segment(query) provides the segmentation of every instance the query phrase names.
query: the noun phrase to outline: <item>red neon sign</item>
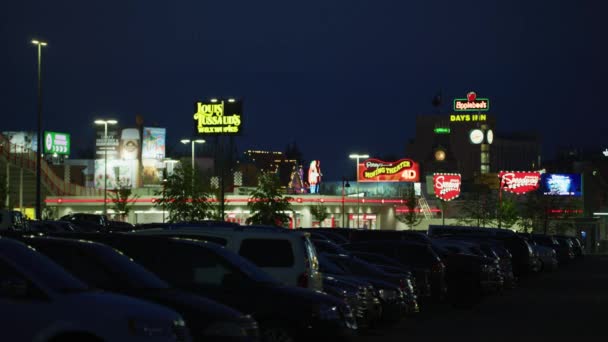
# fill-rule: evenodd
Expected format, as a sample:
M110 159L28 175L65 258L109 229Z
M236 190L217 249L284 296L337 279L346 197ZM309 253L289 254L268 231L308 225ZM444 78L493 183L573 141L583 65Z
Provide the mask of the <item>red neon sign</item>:
M387 162L377 159L367 159L359 164L358 182L419 182L419 164L409 159L403 159L391 162Z
M501 171L498 175L500 179L500 188L506 191L518 194L523 194L528 192L537 190L539 188L539 184L541 173L537 171Z
M435 195L440 199L445 201L449 201L454 199L458 197L460 193L461 183L461 174L449 174L437 173L433 175L433 184Z

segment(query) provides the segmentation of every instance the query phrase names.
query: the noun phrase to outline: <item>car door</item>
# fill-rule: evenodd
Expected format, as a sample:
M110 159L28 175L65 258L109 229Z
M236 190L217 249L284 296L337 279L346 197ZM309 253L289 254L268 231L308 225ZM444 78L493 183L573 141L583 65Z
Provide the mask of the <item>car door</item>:
M0 259L0 331L2 341L33 341L37 335L51 325L52 319L56 315L53 304L38 287L4 260Z

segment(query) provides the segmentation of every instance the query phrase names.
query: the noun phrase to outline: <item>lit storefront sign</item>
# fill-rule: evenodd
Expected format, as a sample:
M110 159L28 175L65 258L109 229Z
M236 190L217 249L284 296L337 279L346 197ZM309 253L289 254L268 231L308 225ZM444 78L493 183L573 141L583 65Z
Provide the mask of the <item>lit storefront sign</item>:
M487 115L485 114L454 114L450 115L450 121L453 122L483 122L487 121Z
M490 102L488 98L477 98L477 94L474 92L469 92L466 99L454 99L454 105L453 107L454 111L461 112L472 111L476 112L481 111L488 111L490 108Z
M240 135L242 132L242 101L233 99L221 99L219 100L211 100L207 102L196 102L195 107L196 111L193 116L196 123L196 130L199 134L206 135Z
M392 162L387 162L376 159L367 159L360 164L359 167L358 182L419 182L419 164L409 159L403 159Z
M70 134L65 133L51 132L48 131L44 133L44 154L70 155Z
M437 173L433 175L433 184L435 195L440 199L445 201L449 201L454 199L458 197L460 193L461 183L461 175L459 174Z
M435 128L434 129L434 133L437 134L449 134L451 131L449 127L437 127Z
M534 191L538 189L541 176L541 172L535 171L501 171L498 175L500 182L500 188L506 191L518 194L523 194L529 192Z

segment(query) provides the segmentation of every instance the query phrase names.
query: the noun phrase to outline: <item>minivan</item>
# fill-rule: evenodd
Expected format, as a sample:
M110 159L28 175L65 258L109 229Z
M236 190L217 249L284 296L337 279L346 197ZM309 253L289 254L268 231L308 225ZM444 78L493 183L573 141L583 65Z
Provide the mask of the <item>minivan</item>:
M247 259L260 268L284 284L322 291L322 277L319 271L317 252L309 237L308 233L276 227L256 226L221 226L213 227L194 224L184 224L170 228L146 229L140 230L130 233L140 235L159 235L173 237L185 237L217 243Z

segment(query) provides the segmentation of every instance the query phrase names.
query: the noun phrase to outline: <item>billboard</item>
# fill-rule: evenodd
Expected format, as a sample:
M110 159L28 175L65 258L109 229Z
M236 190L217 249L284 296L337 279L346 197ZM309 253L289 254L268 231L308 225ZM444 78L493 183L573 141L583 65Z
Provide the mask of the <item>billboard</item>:
M165 152L166 130L165 128L153 127L144 127L142 137L142 159L152 159L161 160L165 158Z
M397 161L387 162L377 159L372 158L361 162L358 167L358 182L419 182L419 164L409 159L401 159Z
M222 99L218 100L212 100L204 102L195 102L195 109L196 111L193 116L196 125L195 128L197 133L203 135L215 135L213 136L228 135L233 136L242 134L242 101L233 99Z
M539 184L541 173L537 171L500 171L498 175L500 182L500 188L506 191L518 194L523 194L528 192L537 190L539 188Z
M129 186L136 187L137 181L138 160L132 160L108 159L107 170L107 189L115 189L120 186ZM104 172L106 171L104 159L96 159L95 164L94 186L98 189L104 189Z
M442 200L447 201L453 200L459 196L461 187L461 175L459 174L437 173L433 175L433 186L436 197Z
M11 153L27 153L31 151L36 152L37 150L37 132L13 131L6 131L2 133L9 141L12 144L11 149Z
M104 135L104 125L96 125L96 152L95 159L104 159L107 152L107 159L110 160L119 158L118 150L120 139L120 131L116 125L109 125L107 131L107 141Z
M582 178L581 174L542 174L540 182L540 191L545 195L570 196L582 196Z
M44 134L43 144L44 148L44 154L70 155L70 134L64 133L53 132L46 131Z
M135 128L126 128L121 131L119 146L119 154L121 159L126 160L139 160L139 150L141 146L139 129Z
M318 160L313 160L310 164L308 171L308 180L310 191L310 193L314 194L315 193L319 193L319 189L321 181L322 174L321 172L320 161Z

